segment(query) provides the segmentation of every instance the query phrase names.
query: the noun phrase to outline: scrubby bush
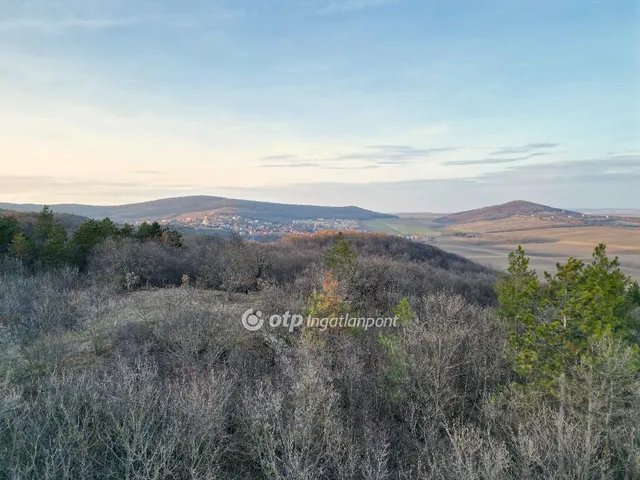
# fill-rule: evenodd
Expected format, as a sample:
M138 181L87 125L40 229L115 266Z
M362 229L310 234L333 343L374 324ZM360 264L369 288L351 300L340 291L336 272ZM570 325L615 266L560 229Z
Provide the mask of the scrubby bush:
M99 285L107 286L118 291L132 290L141 286L161 287L181 284L182 275L193 273L179 249L157 242L140 242L134 239L109 239L95 248L87 268L89 276Z
M334 236L318 235L262 245L240 240L186 238L180 246L131 238L107 240L95 249L84 274L72 269L41 271L3 260L0 281L0 478L23 479L97 478L128 479L246 478L257 479L567 479L631 479L640 477L640 384L637 373L637 338L626 328L624 337L601 335L562 369L545 372L545 383L523 375L508 347L522 312L535 312L528 325L542 327L560 311L578 315L571 302L554 304L559 310L521 308L501 296L500 309L496 310L495 273L461 258L385 235L346 235L336 244ZM398 326L384 329L262 329L253 333L241 327L241 316L248 308L270 314L309 312L402 317ZM625 302L626 325L632 324L638 311ZM623 282L630 303L635 301L634 285ZM520 278L507 277L500 285L519 285ZM586 276L580 296L591 291ZM588 302L594 311L608 304ZM599 297L616 304L614 296ZM563 359L573 351L567 344Z
M80 317L75 299L76 295L76 288L80 285L81 279L77 270L69 267L30 274L24 272L22 268L12 264L10 269L0 272L0 316L1 322L16 338L25 340L36 338L42 333L58 332L74 328L79 321Z

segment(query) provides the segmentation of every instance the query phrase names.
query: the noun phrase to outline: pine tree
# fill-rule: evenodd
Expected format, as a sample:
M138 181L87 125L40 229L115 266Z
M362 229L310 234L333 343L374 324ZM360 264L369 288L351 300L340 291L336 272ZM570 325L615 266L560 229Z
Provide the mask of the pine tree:
M157 221L152 223L144 222L140 225L136 233L136 237L141 241L146 241L150 240L161 241L162 239L163 229Z
M12 216L5 215L0 217L0 255L8 252L13 239L15 235L21 231L20 225L16 217Z
M27 238L23 232L18 232L14 234L14 235L11 243L9 247L9 253L16 258L23 262L27 261L31 258L32 252L32 246Z
M178 248L182 246L182 235L179 231L173 230L167 230L169 229L163 231L162 236L162 241L163 243L172 247Z
M605 245L598 245L593 254L593 261L587 265L572 257L563 265L558 263L556 275L545 273L546 285L541 286L534 271L529 269L529 260L521 247L509 256L509 271L496 285L499 304L498 313L509 325L511 330L507 348L507 354L515 371L531 383L552 387L558 379L563 377L578 364L593 362L595 345L607 338L630 343L638 325L632 312L638 304L638 283L633 281L620 270L617 258L613 260L608 259Z
M60 266L70 261L70 252L68 246L66 233L63 227L57 224L54 224L49 231L47 239L40 252L40 258L44 266L53 267Z
M119 236L123 238L132 238L135 236L136 230L135 232L135 227L129 223L125 223L119 232Z
M334 244L327 251L325 255L325 263L330 270L337 279L342 280L347 277L349 273L355 265L357 261L357 254L353 252L350 245L346 240L341 232L336 237Z
M90 254L94 247L100 244L108 238L113 238L119 236L120 232L117 226L108 217L100 221L94 220L88 220L82 223L74 233L70 241L70 247L73 253L74 262L81 268L85 267Z
M55 224L54 215L51 209L45 205L36 219L35 226L34 239L38 248L42 248L49 236L49 235Z

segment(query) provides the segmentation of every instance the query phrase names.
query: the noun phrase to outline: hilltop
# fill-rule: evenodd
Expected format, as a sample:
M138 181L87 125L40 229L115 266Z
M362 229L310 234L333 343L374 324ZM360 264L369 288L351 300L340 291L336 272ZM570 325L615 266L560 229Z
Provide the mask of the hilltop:
M367 220L385 218L394 218L394 216L364 209L354 206L335 207L285 204L234 199L214 196L187 196L112 206L101 206L77 204L67 204L49 205L55 212L80 215L91 218L101 218L108 217L117 222L131 222L149 220L175 220L191 217L203 217L207 215L237 215L249 219L286 222L286 221L323 218L358 220ZM0 208L4 208L17 211L39 211L43 205L27 204L0 204Z
M442 224L468 223L481 221L498 220L517 216L558 217L571 218L582 217L582 213L547 206L530 202L519 200L502 204L485 207L452 214L437 218L435 222Z

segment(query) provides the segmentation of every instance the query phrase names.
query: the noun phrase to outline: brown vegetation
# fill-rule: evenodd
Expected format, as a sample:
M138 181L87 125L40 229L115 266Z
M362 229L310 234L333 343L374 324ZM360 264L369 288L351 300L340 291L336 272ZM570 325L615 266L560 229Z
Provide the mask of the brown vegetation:
M84 276L69 268L47 272L28 272L17 262L5 259L0 274L0 478L29 479L99 478L104 479L376 479L461 478L465 479L636 478L640 474L639 385L625 370L625 352L609 344L600 375L583 368L581 384L569 384L561 417L553 398L537 398L509 387L516 378L504 356L507 327L496 317L495 273L458 256L391 236L348 235L346 239L357 260L335 270L331 290L353 313L389 315L403 305L404 324L395 331L329 331L313 336L281 329L247 332L239 321L246 308L258 308L269 314L302 311L339 260L324 261L336 240L326 235L288 238L272 245L211 238L187 238L181 248L129 239L109 240L96 248ZM234 287L242 278L260 278L258 290L239 294ZM592 415L585 415L581 385L593 384Z

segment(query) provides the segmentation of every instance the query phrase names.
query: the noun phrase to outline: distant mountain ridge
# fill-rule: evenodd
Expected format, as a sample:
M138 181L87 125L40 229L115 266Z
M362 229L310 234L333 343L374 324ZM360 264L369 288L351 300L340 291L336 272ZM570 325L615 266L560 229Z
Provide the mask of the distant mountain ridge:
M117 222L131 222L149 220L174 220L189 217L195 218L207 215L238 215L248 219L284 222L288 221L321 218L328 218L348 220L367 220L383 218L395 218L397 216L375 212L354 206L335 207L285 204L234 199L212 196L189 196L162 199L129 204L109 206L101 206L77 204L65 204L49 205L54 212L73 214L91 218L103 218L108 217ZM0 209L19 211L40 211L44 205L30 204L16 204L0 203Z
M569 210L556 208L521 200L517 200L498 205L490 206L472 210L451 214L437 218L435 222L442 224L468 223L480 221L495 220L517 216L532 215L546 215L566 217L582 217L581 213Z

